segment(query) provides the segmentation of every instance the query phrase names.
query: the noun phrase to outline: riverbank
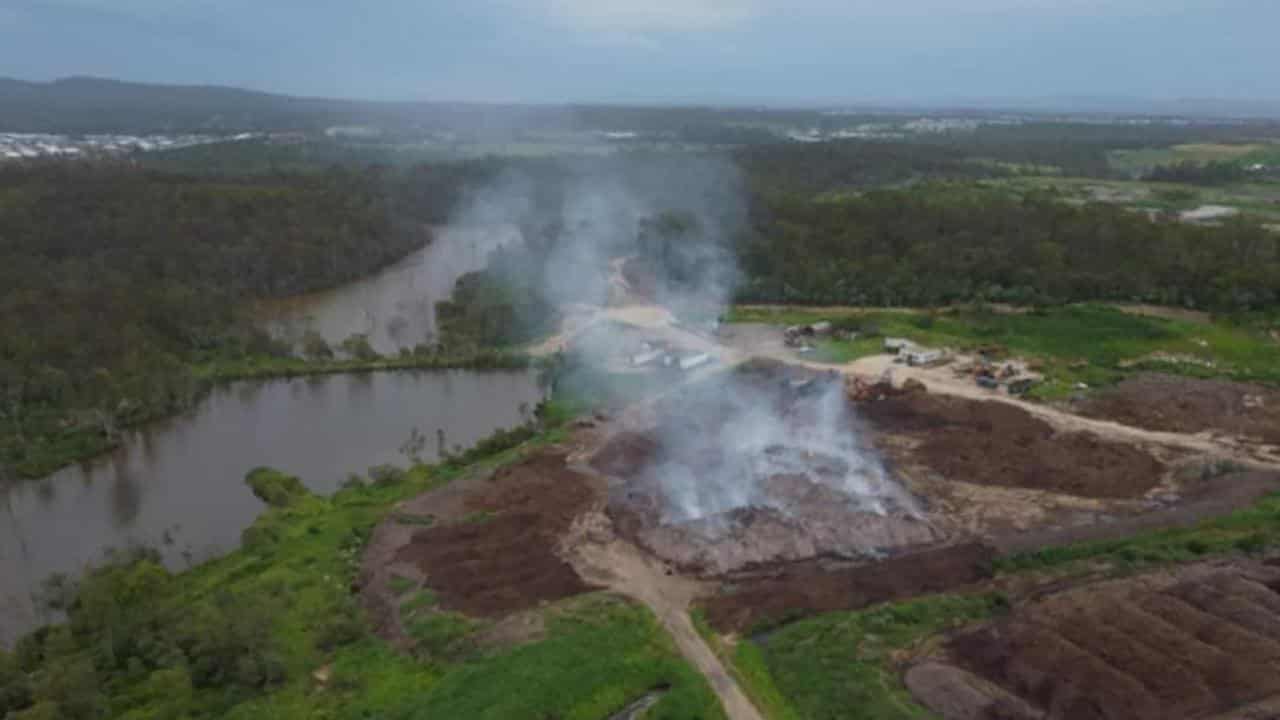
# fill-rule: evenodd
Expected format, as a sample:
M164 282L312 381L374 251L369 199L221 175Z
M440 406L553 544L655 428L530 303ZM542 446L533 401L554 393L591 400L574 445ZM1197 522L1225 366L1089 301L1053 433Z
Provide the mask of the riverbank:
M245 534L243 548L181 574L170 574L152 560L116 563L99 570L81 582L68 625L47 629L23 640L11 656L0 651L0 711L23 717L275 717L505 717L515 713L561 717L607 717L655 691L662 695L648 717L723 717L708 685L678 654L650 612L610 595L594 594L555 603L502 626L439 612L426 613L412 631L420 641L416 655L401 654L374 637L362 622L350 591L364 543L375 524L402 501L471 474L489 472L565 439L570 410L552 402L532 438L525 432L499 434L466 458L353 482L328 499L307 493L297 481L277 473L253 473L254 489L273 504ZM429 593L406 591L402 602L429 609L437 602Z
M176 394L173 401L161 407L126 408L108 422L95 415L83 421L67 421L68 411L45 411L50 417L44 422L29 420L27 424L46 429L24 434L17 459L12 463L11 480L33 480L45 477L74 463L84 462L119 448L124 435L128 432L182 413L198 405L215 388L240 380L266 380L351 373L465 369L482 370L516 370L531 367L537 360L525 354L498 350L479 350L463 354L405 354L364 359L341 359L313 360L296 357L257 356L238 359L221 359L188 366L190 383L185 392Z

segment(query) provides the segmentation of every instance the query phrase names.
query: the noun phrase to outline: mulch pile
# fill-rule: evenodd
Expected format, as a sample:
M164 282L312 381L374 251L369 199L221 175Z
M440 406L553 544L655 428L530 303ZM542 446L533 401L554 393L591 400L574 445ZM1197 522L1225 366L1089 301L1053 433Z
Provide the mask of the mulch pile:
M1057 433L1048 423L1011 404L914 393L894 396L859 404L859 412L876 432L908 436L919 440L919 445L906 460L921 463L947 480L989 485L1036 489L1088 497L1116 499L1140 497L1159 483L1165 469L1162 463L1149 453L1128 445L1107 441L1089 433Z
M394 562L416 566L425 576L425 584L437 593L444 608L476 616L500 616L592 590L554 550L577 516L586 511L598 494L588 477L567 468L562 453L545 453L504 469L471 490L462 502L470 517L454 523L419 530L395 553Z
M946 717L983 718L1045 718L1149 720L1208 717L1262 701L1276 701L1280 691L1280 568L1246 564L1194 576L1163 587L1152 587L1141 579L1074 590L1026 605L1002 620L953 637L946 651L955 667L995 684L1005 695L1002 700L982 699L963 673L955 673L941 683L925 683L934 706ZM1266 712L1255 717L1276 717Z

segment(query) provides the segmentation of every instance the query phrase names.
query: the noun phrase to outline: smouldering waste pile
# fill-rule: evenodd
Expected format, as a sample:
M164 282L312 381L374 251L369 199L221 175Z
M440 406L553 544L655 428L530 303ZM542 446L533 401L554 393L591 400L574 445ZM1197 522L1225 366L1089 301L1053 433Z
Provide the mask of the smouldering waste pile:
M620 531L661 557L694 572L720 573L756 564L822 556L857 557L876 555L938 540L937 532L925 522L908 493L889 476L875 451L867 445L839 378L769 365L738 372L698 384L659 402L655 426L643 432L619 432L596 454L592 465L615 480L609 508Z

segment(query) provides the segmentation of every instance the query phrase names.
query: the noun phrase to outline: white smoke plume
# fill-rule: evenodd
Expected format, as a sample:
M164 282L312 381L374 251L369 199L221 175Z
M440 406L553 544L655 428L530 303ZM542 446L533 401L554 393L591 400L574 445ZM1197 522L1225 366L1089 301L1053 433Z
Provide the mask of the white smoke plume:
M659 448L653 461L641 471L646 480L662 490L664 524L710 521L704 528L716 528L716 518L726 518L739 508L771 508L786 516L813 505L818 490L824 503L839 502L852 511L883 515L892 512L915 516L919 513L911 497L890 477L876 451L864 442L862 429L838 379L773 372L748 376L730 373L704 381L668 406L655 432Z
M611 261L623 257L656 254L652 247L664 213L689 224L665 256L670 267L660 268L657 278L658 302L683 308L723 308L730 299L737 273L731 248L733 236L746 224L739 173L729 161L704 154L673 155L618 156L532 163L504 172L497 180L469 194L452 221L458 225L516 226L521 229L528 254L521 256L523 279L535 282L555 305L576 304L603 306L609 301Z
M530 256L517 269L556 304L604 306L609 302L611 262L631 255L650 259L655 300L685 319L715 317L730 304L738 275L733 247L746 222L745 190L737 171L727 160L704 155L619 157L557 164L507 176L476 195L467 212L521 227ZM774 377L728 372L681 390L652 435L658 451L626 471L625 484L659 500L662 524L698 524L704 531L741 508L769 508L786 515L819 504L840 504L845 512L916 515L911 498L887 473L876 452L867 445L839 380L779 371ZM602 322L576 348L591 364L603 366L644 334Z

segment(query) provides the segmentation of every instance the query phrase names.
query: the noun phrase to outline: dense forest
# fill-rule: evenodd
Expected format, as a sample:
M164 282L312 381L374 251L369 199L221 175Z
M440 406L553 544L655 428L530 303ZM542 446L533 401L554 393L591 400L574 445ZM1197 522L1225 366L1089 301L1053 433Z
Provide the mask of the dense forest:
M745 279L739 295L744 301L871 305L932 305L977 299L1027 304L1095 300L1139 301L1221 311L1240 311L1273 307L1280 298L1280 235L1243 220L1210 228L1157 219L1108 204L1073 206L1041 193L1018 198L1000 192L939 183L905 190L879 190L857 197L828 202L778 197L756 208L753 232L743 242L740 253Z
M191 365L215 359L288 353L254 326L244 314L247 301L295 294L328 287L372 272L430 241L430 224L443 222L455 204L466 169L420 167L401 173L336 168L320 173L211 180L139 170L117 165L50 165L0 167L0 355L0 471L30 476L48 470L52 461L103 448L123 426L185 406L199 389Z
M923 179L980 179L1007 175L1009 171L975 161L972 153L962 148L903 142L844 141L818 144L775 144L739 149L734 158L747 177L752 191L759 196L792 195L801 196L906 183Z
M1250 173L1237 162L1221 162L1199 163L1187 161L1166 165L1160 165L1152 169L1144 179L1157 182L1168 182L1210 186L1220 186L1243 181L1250 179Z

